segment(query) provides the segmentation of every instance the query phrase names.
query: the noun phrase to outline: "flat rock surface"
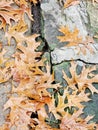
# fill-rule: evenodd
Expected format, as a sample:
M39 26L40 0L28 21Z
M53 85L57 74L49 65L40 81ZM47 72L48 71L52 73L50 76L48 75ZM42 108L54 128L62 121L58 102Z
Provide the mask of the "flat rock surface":
M51 65L51 68L54 70L56 82L60 82L63 84L61 85L66 85L65 81L63 79L62 70L69 74L68 70L69 68L70 61L73 60L78 61L78 60L82 61L81 64L87 63L88 64L98 64L98 42L95 41L96 44L90 44L90 48L92 48L93 52L81 44L78 46L66 47L66 43L60 43L58 39L57 40L57 36L61 35L61 34L58 30L60 26L67 26L73 31L75 27L79 30L79 35L83 37L84 40L88 34L92 37L97 34L98 30L98 15L97 17L98 11L98 6L93 6L90 1L86 2L88 0L80 0L80 4L79 5L71 6L65 9L64 10L63 5L60 4L59 0L41 0L41 11L43 19L43 26L42 31L44 35L44 39L46 40L49 47L49 52L46 52L44 56L47 58ZM6 102L10 93L11 87L11 83L7 82L8 83L0 84L0 125L2 125L5 121L5 115L7 115L8 111L3 110L5 102ZM84 111L85 111L86 115L94 114L95 116L94 121L98 122L98 94L95 94L92 96L92 100L90 104L88 101L87 106ZM11 46L8 46L4 31L1 28L0 33L0 41L4 43L3 44L4 47L7 51L6 56L9 57L14 53L16 45L15 46L15 42L12 38L12 41ZM26 23L28 24L29 29L27 33L28 36L31 32L31 23L27 16L25 16ZM83 51L85 48L85 54ZM96 85L97 87L95 88L98 88L98 84ZM13 130L17 129L13 128Z
M57 64L62 62L65 61L76 60L80 60L87 63L95 63L93 64L98 63L98 44L91 44L89 45L93 50L93 52L90 52L90 50L84 46L82 45L77 46L69 47L55 48L54 51L51 52L52 62L53 64ZM85 53L82 52L81 47L83 50L83 48L85 49Z
M82 0L81 0L80 4L75 6L71 6L68 8L64 9L60 4L58 0L42 0L41 5L42 12L44 23L44 36L48 43L51 50L58 46L60 47L61 43L60 45L59 40L57 40L57 36L61 34L60 33L58 30L60 26L67 26L72 30L76 27L79 31L79 35L83 37L85 40L85 35L86 37L88 33L86 25L88 22L87 12L86 7L86 2L85 2Z

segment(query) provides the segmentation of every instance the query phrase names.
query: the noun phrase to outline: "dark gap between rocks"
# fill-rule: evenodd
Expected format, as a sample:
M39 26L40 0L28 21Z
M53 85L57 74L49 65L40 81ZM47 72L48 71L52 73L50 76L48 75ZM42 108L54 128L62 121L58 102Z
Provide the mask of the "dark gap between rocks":
M41 34L41 12L40 3L39 1L36 5L32 4L31 13L32 11L33 18L34 20L32 24L32 29L31 30L34 35L34 33Z
M39 1L36 5L32 4L32 8L31 9L34 21L32 23L32 29L31 30L32 34L36 34L34 33L41 35L35 40L41 40L39 41L43 42L44 45L41 51L46 52L47 51L48 53L49 48L48 44L42 33L44 28L43 25L44 22L42 17L41 8L41 4Z
M34 34L36 34L34 33L41 35L35 40L40 41L41 41L42 44L40 45L43 47L38 48L41 52L42 50L42 56L43 56L45 52L49 52L50 56L50 59L51 71L52 74L52 66L51 55L51 51L45 38L44 37L44 32L43 34L44 28L44 22L42 14L41 5L41 4L38 0L38 3L36 5L32 4L31 12L32 12L33 17L34 21L32 22L32 26L31 33Z

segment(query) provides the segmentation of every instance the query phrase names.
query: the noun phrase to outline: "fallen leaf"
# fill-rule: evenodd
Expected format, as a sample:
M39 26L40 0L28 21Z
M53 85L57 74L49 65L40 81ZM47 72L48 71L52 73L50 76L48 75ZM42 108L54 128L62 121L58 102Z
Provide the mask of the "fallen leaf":
M64 4L64 8L68 8L69 6L73 6L79 4L81 2L78 0L66 0L66 2Z
M60 41L61 42L67 42L69 43L65 46L69 46L67 47L71 46L75 46L79 44L80 43L82 43L82 37L79 36L79 31L76 27L73 31L73 32L70 31L67 25L65 28L63 25L62 27L60 27L59 31L65 35L61 36L57 36L57 37Z
M80 92L81 91L85 91L86 88L89 88L92 94L95 92L96 93L98 93L98 91L92 84L92 83L97 82L98 82L98 75L93 75L93 77L89 78L88 77L91 72L92 74L92 71L96 70L96 66L88 67L87 69L84 65L83 68L80 74L78 76L76 72L76 67L77 65L76 64L72 62L71 64L70 71L72 78L69 78L63 71L64 76L63 77L67 82L69 87L73 89L74 90L78 90Z
M25 97L10 97L10 98L4 106L4 110L10 108L11 108L10 115L9 113L9 117L10 123L9 121L10 125L10 128L15 125L17 130L22 130L20 129L28 130L28 126L30 123L30 116L33 110L34 111L36 110L36 106L35 102L34 105L32 100L32 102L30 101Z
M88 121L94 117L91 116L90 118L90 116L84 119L83 119L79 117L82 113L82 109L79 110L71 116L68 114L64 116L61 122L60 129L62 130L66 130L64 129L69 130L94 130L94 127L97 126L93 123L89 124Z

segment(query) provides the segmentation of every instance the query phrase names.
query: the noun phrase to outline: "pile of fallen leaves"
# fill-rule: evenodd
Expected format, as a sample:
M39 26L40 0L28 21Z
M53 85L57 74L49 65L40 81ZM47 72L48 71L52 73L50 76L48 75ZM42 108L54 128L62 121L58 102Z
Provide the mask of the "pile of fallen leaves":
M12 130L10 129L19 130L60 130L58 129L65 130L91 130L98 129L98 127L95 123L91 122L92 116L83 117L84 102L87 102L91 100L90 97L91 94L98 93L98 91L93 85L93 83L98 82L98 75L92 72L96 70L96 66L91 67L83 66L81 73L77 74L76 70L77 66L76 62L72 62L70 66L70 70L71 78L63 71L63 77L67 84L67 86L61 86L60 83L55 83L54 74L55 72L51 73L49 63L44 63L46 59L40 59L42 52L38 52L37 49L41 43L35 40L38 36L38 34L26 35L26 33L28 30L28 26L25 21L24 16L26 13L31 21L32 19L33 21L30 9L30 2L36 4L37 0L27 0L29 1L21 0L0 0L0 28L4 30L7 40L9 47L11 44L11 40L14 39L16 43L16 49L14 54L9 58L5 58L6 51L3 46L1 42L0 59L0 83L6 82L10 80L12 85L12 89L10 93L10 97L4 106L4 110L9 108L10 110L9 114L7 115L6 120L4 125L0 127L0 130ZM87 94L86 89L90 89ZM77 39L81 41L81 37ZM75 35L74 40L77 40ZM78 31L76 29L73 33ZM75 41L70 42L76 43ZM60 38L61 41L61 37Z

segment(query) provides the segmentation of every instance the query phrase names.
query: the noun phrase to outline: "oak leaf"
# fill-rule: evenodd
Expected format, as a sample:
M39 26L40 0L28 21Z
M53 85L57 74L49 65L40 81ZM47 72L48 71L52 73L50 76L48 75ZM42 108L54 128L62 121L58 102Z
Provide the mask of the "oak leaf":
M12 74L11 73L11 69L14 63L13 61L9 60L9 58L5 58L4 55L5 55L7 51L4 49L0 52L0 83L6 82L7 81L11 78Z
M81 52L85 55L88 49L90 52L90 53L94 53L94 51L93 47L89 46L94 43L94 39L92 37L88 36L85 37L85 40L81 39L83 38L79 36L79 31L76 27L73 31L70 31L69 27L67 25L66 27L62 26L61 27L59 30L60 32L64 34L65 35L59 36L56 37L61 41L59 42L68 42L66 45L66 47L76 46L76 48L79 52L80 53Z
M16 23L19 19L16 18L17 12L16 14L14 7L13 9L12 4L14 4L13 0L8 1L4 0L2 0L0 3L0 14L1 28L2 26L5 30L5 24L7 24L11 25L11 20L14 20Z
M10 97L10 99L8 100L4 106L4 110L10 108L11 110L9 116L9 121L10 119L9 125L10 123L9 127L11 128L12 126L16 126L16 129L18 130L25 129L23 130L28 130L28 126L30 123L30 116L33 110L34 111L36 110L36 106L35 102L34 105L32 100L32 102L30 101L25 97Z
M98 80L98 75L96 75L92 74L93 73L91 72L96 70L96 66L94 66L86 68L85 65L84 65L82 70L80 74L78 75L76 72L76 68L77 64L73 62L71 64L70 71L72 78L69 78L63 71L64 76L63 77L67 82L69 87L73 89L74 90L76 90L80 92L81 91L85 91L86 88L89 88L92 94L95 92L96 93L98 93L98 90L94 87L92 83L96 82L97 84ZM92 75L90 79L88 76L90 76L91 73Z
M32 3L36 4L39 3L37 2L42 0L40 0L30 0L30 2L34 2Z
M6 50L4 48L0 53L0 66L1 66L9 59L5 58L4 57L5 53L6 55Z
M25 5L26 7L28 4L29 3L25 0L14 0L15 3L19 6Z
M27 24L25 23L23 19L19 19L21 20L16 24L13 26L8 28L8 32L5 33L5 37L7 37L9 46L11 43L11 38L14 38L16 41L16 43L21 43L22 45L23 42L27 42L29 45L31 42L31 46L33 43L34 47L35 47L41 44L40 43L41 42L36 42L39 44L35 44L34 46L35 40L35 38L39 36L38 34L30 35L31 36L26 36L25 33L27 32L28 28Z
M7 37L9 46L10 44L11 39L12 37L17 41L15 42L20 43L24 41L25 41L26 38L25 38L24 34L27 30L27 24L25 24L25 23L22 19L18 22L19 23L15 25L11 27L11 25L8 29L8 32L5 33L5 37Z
M88 121L92 119L94 117L90 116L92 117L88 116L87 118L83 119L80 117L79 117L82 113L82 109L79 110L71 116L68 114L66 114L63 118L61 122L60 127L61 130L66 130L64 129L69 130L94 130L94 128L96 125L94 123L88 124Z
M88 98L88 94L85 94L84 91L78 94L78 93L74 91L70 94L69 90L68 89L67 87L64 91L63 95L59 95L58 93L58 102L56 107L55 104L55 99L56 98L52 97L52 102L48 104L49 106L49 111L51 111L55 116L57 118L61 119L60 115L63 117L65 114L66 116L66 110L69 110L67 109L72 110L70 109L74 108L72 112L71 111L69 112L70 114L75 112L77 109L81 109L84 108L83 104L81 103L86 102L87 102L91 99ZM57 114L58 112L59 114Z
M69 46L75 46L79 44L80 43L82 43L82 37L79 36L79 31L76 27L73 31L73 32L70 31L68 26L64 27L65 26L61 26L59 30L61 32L65 35L61 36L57 36L57 37L60 41L61 42L70 42L66 45Z
M27 5L30 3L28 2L33 2L33 4L37 4L39 0L27 0L29 1L25 0L14 0L14 1L18 6Z
M0 130L10 130L9 125L10 124L5 123L7 124L2 124L4 125L0 126Z
M37 73L39 75L36 75L36 73L34 75L32 71L28 72L30 71L26 68L25 69L26 69L25 73L22 71L24 70L23 68L25 67L21 66L23 67L20 67L20 72L19 69L19 65L17 69L18 72L16 73L14 68L13 72L14 80L17 81L17 80L20 81L20 82L17 88L16 88L13 86L12 92L17 92L17 94L23 95L36 100L40 100L41 99L42 101L43 97L46 97L47 99L47 96L50 97L50 93L48 93L46 89L51 87L53 85L51 85L54 79L54 76L50 74L50 71L49 73L47 69L47 74L46 72L42 72L42 71L39 73ZM26 76L27 78L27 79L25 78ZM24 76L23 73L25 74Z
M0 3L0 22L1 20L0 28L3 28L5 32L6 28L6 24L10 25L11 26L12 25L12 21L17 22L21 20L19 19L23 19L24 21L24 15L27 14L31 21L32 20L33 20L30 7L29 6L28 2L24 1L26 0L21 0L20 2L18 1L16 0L16 1L10 0L11 1L2 0ZM13 8L15 7L11 5L15 4L15 1L17 5L17 2L19 2L20 4L22 6L17 7L19 8Z
M64 4L64 8L68 8L69 6L73 6L79 4L81 2L78 0L66 0L66 2Z

